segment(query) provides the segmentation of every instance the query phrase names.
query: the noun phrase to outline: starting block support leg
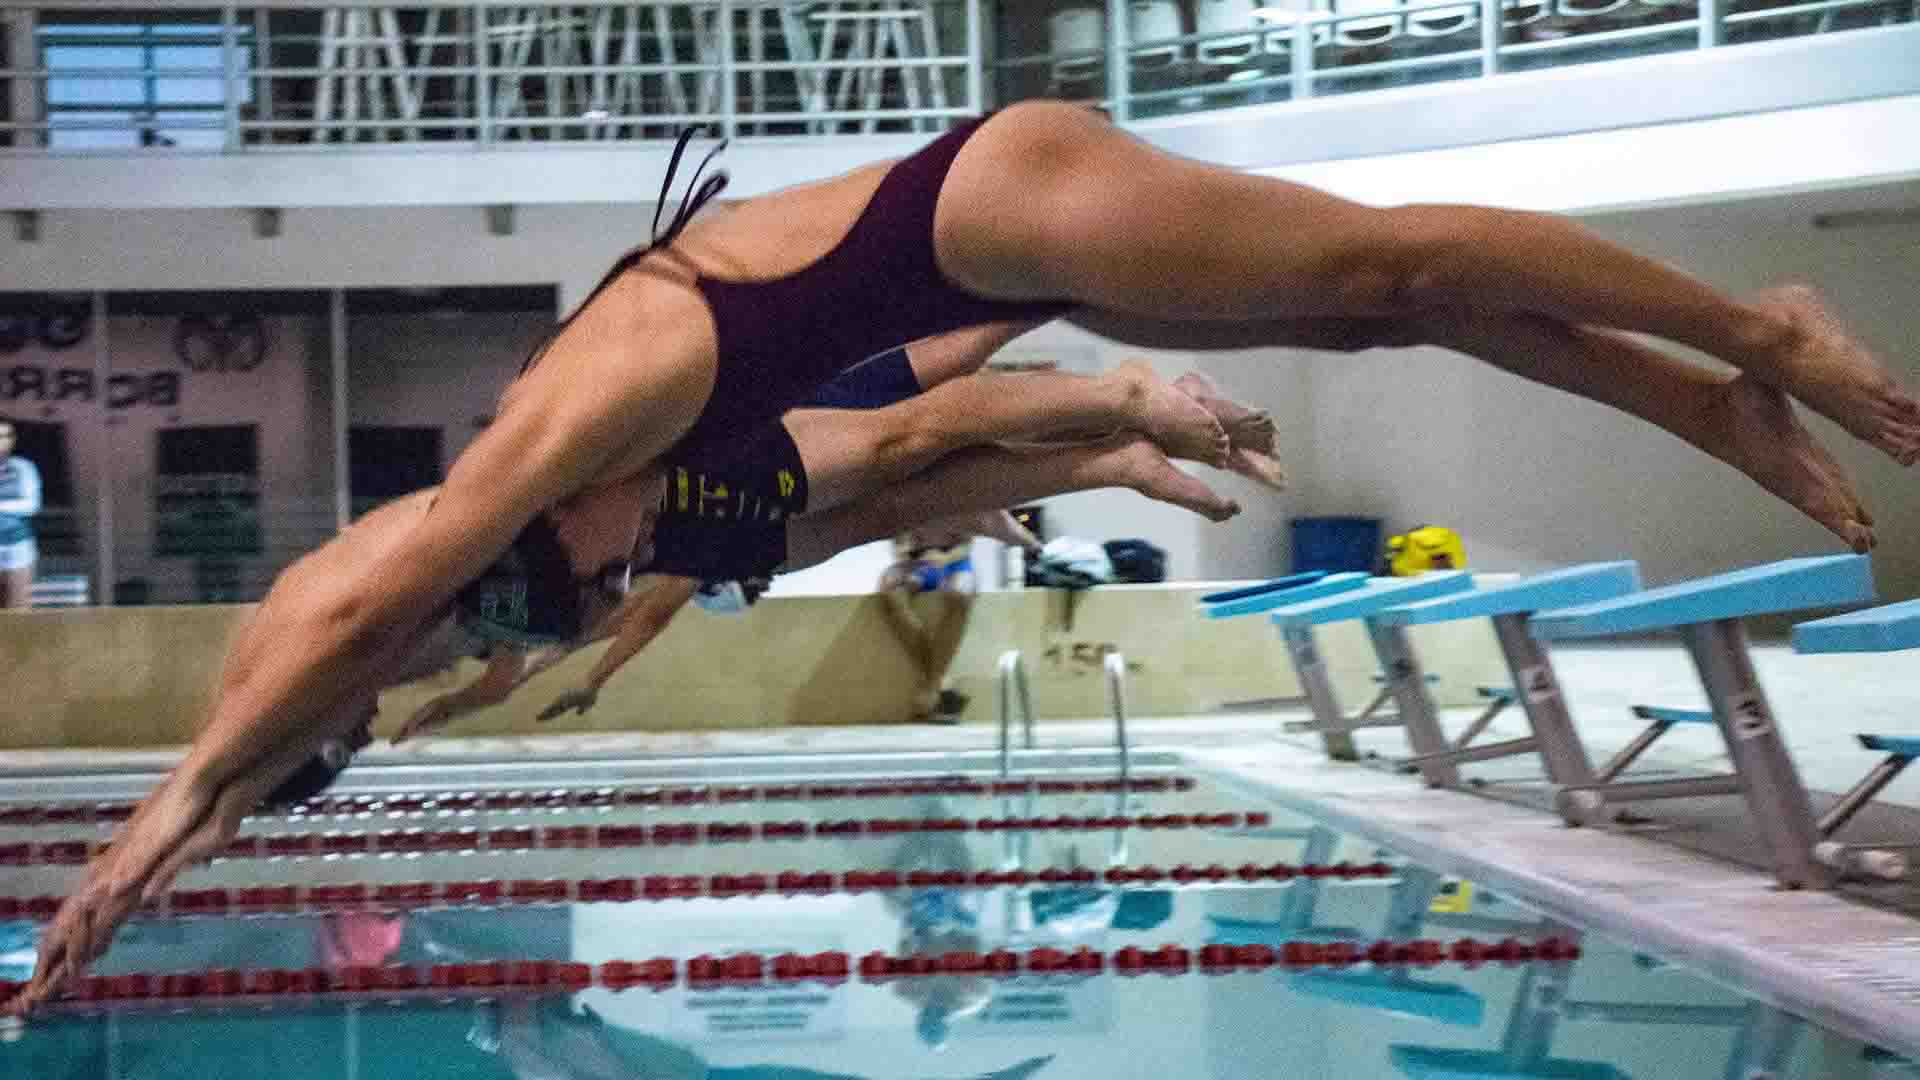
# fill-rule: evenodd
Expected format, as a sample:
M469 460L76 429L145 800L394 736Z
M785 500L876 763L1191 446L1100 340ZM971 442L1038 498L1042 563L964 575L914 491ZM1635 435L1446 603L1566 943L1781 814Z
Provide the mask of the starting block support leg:
M1366 619L1366 626L1385 675L1386 686L1393 694L1399 719L1406 730L1408 741L1417 756L1425 758L1417 767L1430 787L1454 787L1460 782L1457 764L1445 758L1451 748L1439 723L1431 698L1426 689L1425 675L1404 627L1384 624L1374 619Z
M1745 629L1737 618L1689 624L1680 631L1708 694L1756 826L1768 848L1780 882L1789 888L1829 885L1831 875L1814 860L1814 847L1820 841L1809 796L1786 748L1751 663Z
M1300 683L1320 728L1325 751L1331 759L1345 761L1357 761L1359 754L1350 732L1340 730L1343 714L1317 649L1310 626L1287 626L1282 628L1282 636Z
M1496 615L1491 622L1514 683L1514 692L1528 719L1540 755L1550 780L1561 787L1594 783L1593 768L1572 719L1546 647L1529 633L1527 612Z
M1824 814L1818 819L1816 827L1822 837L1828 837L1843 827L1882 790L1901 774L1912 761L1911 757L1893 755L1882 761Z

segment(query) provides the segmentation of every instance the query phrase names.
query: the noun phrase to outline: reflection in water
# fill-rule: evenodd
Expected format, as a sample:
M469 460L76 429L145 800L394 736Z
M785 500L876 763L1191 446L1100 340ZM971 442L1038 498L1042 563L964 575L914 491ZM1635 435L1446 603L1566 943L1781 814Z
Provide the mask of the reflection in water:
M977 889L931 888L888 895L886 906L902 920L897 954L985 953L1000 948L1027 950L1047 946L1069 951L1082 946L1103 950L1109 928L1147 931L1164 924L1172 910L1172 893L1156 890L1129 891L1092 887L984 891ZM924 1045L937 1050L948 1045L954 1021L982 1013L994 999L997 981L983 976L956 976L947 978L902 980L891 984L895 993L916 1007L916 1033ZM919 833L905 839L890 861L890 868L904 875L915 870L972 872L977 869L973 846L956 833ZM1077 843L1036 854L1030 835L1006 834L1001 851L1000 868L1037 869L1051 864L1070 869L1085 865ZM1024 994L998 1015L1030 1017L1066 1007L1056 987L1049 992ZM962 812L945 798L921 799L913 809L921 818L949 818ZM1121 858L1125 848L1116 840L1108 844L1110 858Z
M776 1063L727 1067L710 1066L694 1051L660 1038L611 1025L587 1007L571 1008L563 1001L518 1000L499 1004L499 1054L511 1067L515 1080L624 1080L635 1077L663 1080L702 1078L709 1080L866 1080L861 1074L825 1071ZM1033 1058L994 1072L978 1074L979 1080L1019 1080L1039 1074L1052 1058L1048 1056Z
M48 1080L245 1080L356 1077L360 1080L613 1080L960 1080L1158 1076L1241 1078L1548 1077L1594 1080L1908 1075L1901 1063L1632 950L1586 936L1581 960L1567 964L1273 970L1218 976L1022 975L1010 979L964 976L758 987L385 1002L301 1001L140 1008L42 1018L0 1046L0 1076ZM504 959L603 960L809 948L932 954L1012 950L1266 944L1559 937L1583 941L1582 931L1386 853L1399 872L1374 880L1298 877L1282 884L1153 890L1086 887L902 889L883 894L474 909L139 922L114 946L103 972L472 962ZM815 844L792 861L972 873L980 868L1103 868L1125 849L1107 834L925 834ZM1169 860L1322 863L1376 858L1374 845L1302 819L1258 830L1184 835ZM0 963L24 962L36 928L0 923ZM931 799L910 808L920 818L966 817L983 809Z

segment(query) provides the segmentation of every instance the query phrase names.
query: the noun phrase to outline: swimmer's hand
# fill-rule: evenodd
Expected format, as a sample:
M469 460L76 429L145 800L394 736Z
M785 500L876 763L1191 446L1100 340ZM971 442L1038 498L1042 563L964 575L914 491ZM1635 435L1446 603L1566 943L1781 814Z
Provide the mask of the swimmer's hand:
M584 716L597 702L597 689L590 687L582 687L561 695L538 714L538 721L545 722L559 717L570 711L575 711Z
M36 971L25 989L0 1009L11 1015L25 1015L82 976L91 963L107 951L116 931L141 905L164 895L182 870L212 858L237 834L242 819L263 795L252 785L230 785L216 794L181 770L177 770L139 809L115 837L109 849L92 861L79 887L65 901L42 937Z

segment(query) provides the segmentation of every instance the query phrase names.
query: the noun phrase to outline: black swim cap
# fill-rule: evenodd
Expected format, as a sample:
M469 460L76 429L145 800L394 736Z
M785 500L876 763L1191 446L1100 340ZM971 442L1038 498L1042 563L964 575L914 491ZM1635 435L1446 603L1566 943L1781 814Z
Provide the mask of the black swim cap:
M550 521L541 513L524 528L501 558L455 596L456 616L464 629L487 639L516 644L545 645L571 640L585 632L582 587Z
M274 810L305 802L329 788L351 761L354 754L372 742L369 720L363 722L345 736L324 742L317 753L277 787L263 801L263 805Z

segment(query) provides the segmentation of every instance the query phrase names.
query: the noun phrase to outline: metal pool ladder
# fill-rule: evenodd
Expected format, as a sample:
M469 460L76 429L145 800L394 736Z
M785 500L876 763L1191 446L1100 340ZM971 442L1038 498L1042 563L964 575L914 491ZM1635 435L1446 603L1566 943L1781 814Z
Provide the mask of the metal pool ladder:
M1021 716L1025 749L1035 750L1034 719L1030 691L1021 652L1015 648L1002 653L998 662L999 746L999 775L1004 780L1011 770L1012 721L1016 703ZM1104 663L1110 711L1114 721L1119 780L1114 802L1114 814L1125 817L1131 796L1131 750L1127 732L1126 662L1122 653L1111 651L1105 654ZM1023 832L1007 834L1008 849L1004 857L1009 866L1026 866L1030 834ZM1114 830L1110 861L1116 865L1126 862L1126 827ZM1025 798L1027 817L1032 815L1034 795L1030 789Z
M1010 773L1012 711L1016 699L1022 716L1025 750L1035 750L1034 721L1030 692L1021 652L1015 648L1002 653L998 662L999 775L1004 780Z
M1017 704L1021 718L1025 750L1035 750L1034 717L1029 686L1021 652L1015 648L1002 653L998 662L999 774L1004 779L1010 774L1013 713ZM1130 744L1127 734L1126 664L1122 653L1110 651L1105 654L1104 662L1110 711L1115 724L1115 738L1121 792L1123 796L1130 790Z

